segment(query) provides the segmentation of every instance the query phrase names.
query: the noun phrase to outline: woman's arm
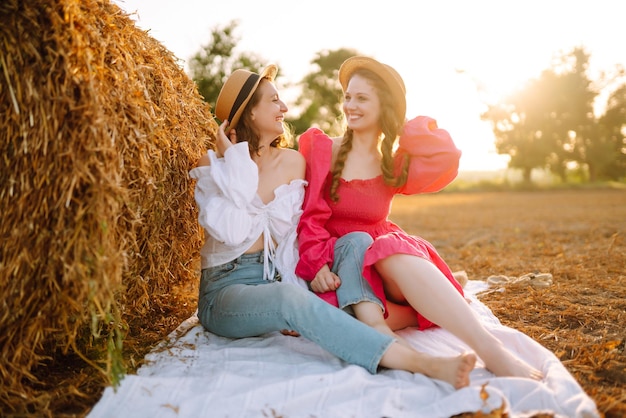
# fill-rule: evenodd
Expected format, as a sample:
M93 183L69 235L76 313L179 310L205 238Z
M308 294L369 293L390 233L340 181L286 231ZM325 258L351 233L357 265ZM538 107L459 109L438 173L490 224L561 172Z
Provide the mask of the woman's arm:
M300 259L296 268L296 274L300 277L309 281L313 280L323 267L332 265L334 258L334 247L336 238L331 237L325 226L326 222L330 217L332 212L324 198L325 180L330 169L330 163L332 154L332 141L320 129L308 129L300 138L299 149L306 159L306 181L308 182L303 203L303 212L298 225L298 238Z
M406 184L399 189L398 193L407 194L413 194L439 191L449 184L457 175L461 151L457 148L448 132L438 127L435 120L426 116L419 116L406 123L399 141L399 148L396 157L396 164L400 166L408 154L410 160L408 177Z
M252 221L247 208L248 203L254 198L258 185L258 171L254 162L250 158L247 142L243 142L227 148L223 158L218 158L214 151L209 151L205 158L201 158L199 166L190 171L190 177L197 180L195 188L195 198L199 211L199 223L210 235L229 246L236 246L246 240L252 228Z

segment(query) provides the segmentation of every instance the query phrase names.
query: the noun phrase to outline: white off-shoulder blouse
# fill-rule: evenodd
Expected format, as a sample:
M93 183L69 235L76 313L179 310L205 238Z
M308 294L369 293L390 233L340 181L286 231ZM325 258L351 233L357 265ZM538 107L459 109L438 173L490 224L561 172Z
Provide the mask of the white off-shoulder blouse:
M214 150L209 150L210 165L197 167L189 171L190 177L197 180L195 188L195 199L199 209L199 223L205 230L205 242L201 250L201 268L217 266L231 261L245 253L262 234L264 239L264 276L266 280L274 277L273 267L277 268L283 281L306 286L303 281L295 276L295 269L298 259L296 228L302 212L302 205L306 180L294 180L275 189L275 198L266 205L257 194L258 184L258 167L250 157L248 143L242 142L229 147L222 158L218 158Z

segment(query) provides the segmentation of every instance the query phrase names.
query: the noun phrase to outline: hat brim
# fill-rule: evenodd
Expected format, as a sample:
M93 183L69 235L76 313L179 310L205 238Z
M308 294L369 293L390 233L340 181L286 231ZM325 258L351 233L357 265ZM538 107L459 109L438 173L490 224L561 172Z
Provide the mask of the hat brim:
M226 133L236 127L244 110L261 82L261 80L266 79L273 82L278 71L278 67L274 64L270 64L263 69L259 74L248 72L251 75L257 75L256 80L245 98L241 103L232 117L230 117L228 128ZM228 118L231 111L231 109L226 110L221 109L216 103L216 114L222 121ZM220 114L223 112L227 112L229 113ZM219 96L217 102L220 102Z
M354 56L344 61L339 70L339 80L343 90L345 91L353 73L359 69L364 68L378 75L384 81L391 91L396 105L396 114L400 122L404 122L406 115L406 89L403 80L396 70L389 66L379 62L372 58L361 56Z

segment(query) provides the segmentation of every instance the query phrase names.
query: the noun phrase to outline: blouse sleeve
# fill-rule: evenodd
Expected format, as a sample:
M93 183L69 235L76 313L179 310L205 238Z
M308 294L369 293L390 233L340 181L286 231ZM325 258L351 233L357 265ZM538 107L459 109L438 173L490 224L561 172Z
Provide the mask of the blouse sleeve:
M308 183L305 193L303 205L303 212L298 225L298 241L300 258L296 267L296 274L300 277L309 281L313 280L318 271L326 264L332 266L334 259L334 247L337 238L331 236L324 226L330 217L332 212L324 197L325 181L330 170L332 151L332 141L322 131L316 128L311 128L301 135L299 143L299 149L306 159L306 179Z
M298 249L296 229L295 226L283 241L278 245L276 256L276 266L281 274L283 283L287 283L294 284L308 290L308 288L305 281L298 277L295 273L295 268L298 258Z
M426 116L419 116L405 123L400 140L396 160L396 167L398 171L407 155L409 156L409 170L406 184L399 189L397 193L408 194L413 194L439 191L449 184L457 176L461 152L455 145L449 133L445 130L438 127L435 120Z
M304 180L294 180L287 186L278 190L275 200L280 199L280 209L272 218L272 226L277 221L282 227L273 228L273 231L281 230L281 232L276 234L275 238L278 243L274 259L276 266L282 277L282 282L295 284L308 290L307 283L295 275L295 269L299 257L297 241L297 226L302 213L302 204L304 196L304 191L306 183Z
M229 246L237 246L245 241L251 229L251 218L247 208L248 203L255 197L258 186L258 171L255 163L251 160L247 143L243 142L233 145L227 149L223 158L218 158L213 150L209 150L210 165L197 167L190 171L190 177L197 180L195 188L195 199L199 209L199 223L213 237Z

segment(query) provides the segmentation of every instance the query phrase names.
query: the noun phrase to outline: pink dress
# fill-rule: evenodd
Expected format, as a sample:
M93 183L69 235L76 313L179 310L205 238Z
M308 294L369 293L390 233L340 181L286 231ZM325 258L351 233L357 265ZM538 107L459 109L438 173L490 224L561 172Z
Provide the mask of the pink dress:
M332 267L336 239L350 232L361 231L369 233L375 241L365 253L363 275L386 307L386 300L382 280L374 266L377 261L394 254L410 254L430 260L450 281L462 295L462 288L452 275L450 269L431 244L422 238L409 235L388 219L394 194L406 195L440 191L456 177L461 153L456 147L447 131L438 128L434 119L420 116L407 122L404 127L396 157L396 166L398 170L406 153L410 156L409 174L406 184L401 187L392 187L385 184L382 176L369 179L342 180L338 189L339 200L336 204L330 200L328 191L331 179L332 140L318 128L310 128L300 138L298 147L307 160L306 178L308 182L303 205L303 212L298 227L298 238L300 258L296 268L296 275L310 282L325 263ZM323 299L337 307L337 298L334 291L318 294ZM419 329L425 329L435 325L417 312Z

